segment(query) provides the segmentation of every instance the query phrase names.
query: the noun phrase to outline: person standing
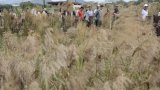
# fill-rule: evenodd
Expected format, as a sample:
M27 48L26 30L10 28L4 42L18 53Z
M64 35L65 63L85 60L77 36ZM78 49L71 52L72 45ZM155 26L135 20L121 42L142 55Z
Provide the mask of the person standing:
M94 11L94 15L99 9L100 5L98 4L95 10Z
M83 21L84 19L84 9L85 8L81 7L76 11L74 11L75 15L74 13L74 21L73 26L77 26L79 21Z
M91 6L89 6L89 8L87 12L86 13L86 17L88 17L87 20L87 27L90 27L93 23L94 13Z
M0 27L3 27L4 25L3 12L2 8L1 10L0 8Z
M112 20L110 28L112 30L115 20L117 20L119 17L119 12L118 5L115 5L114 9L113 14Z
M95 21L95 25L98 26L100 21L99 18L100 20L100 5L97 5L97 7L94 11Z
M116 5L114 9L113 16L114 21L119 18L119 12L118 5Z
M84 9L85 8L81 7L78 12L78 16L80 21L83 21L84 19Z
M146 21L146 19L148 15L148 4L145 4L143 8L141 13L142 17L142 21Z
M95 25L99 27L102 25L102 22L104 18L105 14L105 12L103 8L103 5L99 5L101 6L97 6L97 10L95 12Z

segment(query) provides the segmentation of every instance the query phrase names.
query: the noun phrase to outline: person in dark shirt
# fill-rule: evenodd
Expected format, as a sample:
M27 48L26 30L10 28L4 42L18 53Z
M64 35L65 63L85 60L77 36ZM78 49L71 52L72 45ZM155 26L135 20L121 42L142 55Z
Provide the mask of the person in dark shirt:
M117 4L114 9L113 15L115 18L116 19L117 19L119 15L119 11L118 6Z
M99 27L102 25L102 22L106 13L107 12L103 9L103 5L99 5L101 6L98 6L95 12L95 24L98 28Z
M113 12L113 16L111 26L111 31L113 26L113 25L116 19L117 20L119 17L119 12L118 5L115 5L114 11Z
M114 13L117 13L115 14L119 13L118 5L116 5L114 9Z

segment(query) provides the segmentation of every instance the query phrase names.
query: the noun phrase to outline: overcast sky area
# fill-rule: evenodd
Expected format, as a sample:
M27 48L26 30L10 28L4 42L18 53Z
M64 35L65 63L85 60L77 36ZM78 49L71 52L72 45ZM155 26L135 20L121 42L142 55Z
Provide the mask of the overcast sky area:
M0 2L1 4L13 4L13 3L20 3L20 2L31 1L31 0L0 0ZM84 1L96 1L96 2L104 2L105 0L84 0ZM52 0L52 1L61 1L61 0ZM106 1L115 1L115 0L106 0ZM35 0L35 1L39 1L39 0ZM129 0L125 0L125 1L129 1ZM33 0L32 1L33 1Z

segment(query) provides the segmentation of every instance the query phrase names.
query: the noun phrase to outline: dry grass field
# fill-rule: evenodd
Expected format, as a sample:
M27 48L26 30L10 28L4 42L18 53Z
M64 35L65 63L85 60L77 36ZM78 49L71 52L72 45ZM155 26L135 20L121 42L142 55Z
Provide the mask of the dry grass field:
M81 23L77 27L76 29L70 29L66 34L58 30L59 25L54 21L58 20L52 20L53 24L48 27L48 23L44 19L44 21L37 19L39 25L31 30L29 30L26 36L19 35L15 34L8 30L4 32L0 39L0 90L160 90L160 46L160 42L159 37L156 36L152 23L142 23L138 17L135 9L135 5L130 7L121 9L121 14L119 19L115 23L113 30L101 28L97 30L91 30ZM35 25L36 22L32 22L31 26ZM30 23L25 23L26 25L30 25Z

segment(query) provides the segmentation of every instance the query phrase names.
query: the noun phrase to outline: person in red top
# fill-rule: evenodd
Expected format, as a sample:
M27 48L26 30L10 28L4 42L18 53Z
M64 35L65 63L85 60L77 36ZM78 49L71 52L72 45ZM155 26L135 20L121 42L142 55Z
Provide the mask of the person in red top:
M84 19L84 9L85 8L81 7L78 12L78 16L80 21L83 21Z

